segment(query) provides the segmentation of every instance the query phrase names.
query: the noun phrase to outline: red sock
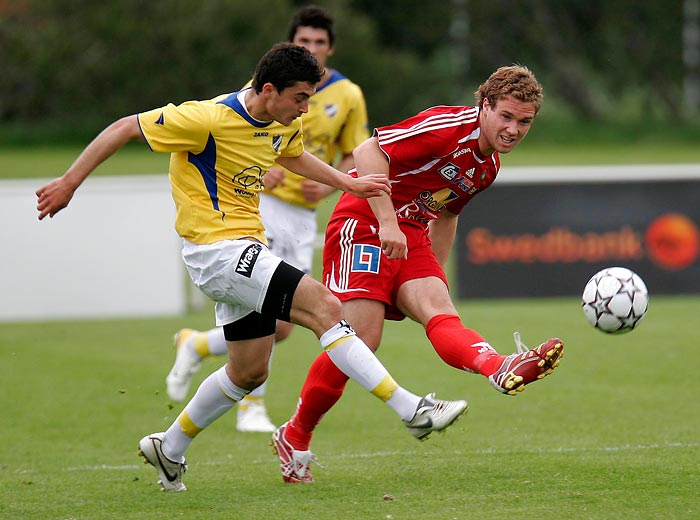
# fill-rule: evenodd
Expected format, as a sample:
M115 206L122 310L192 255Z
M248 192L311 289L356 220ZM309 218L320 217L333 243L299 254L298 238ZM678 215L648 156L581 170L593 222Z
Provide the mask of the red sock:
M479 373L486 376L491 375L500 365L503 359L486 341L480 334L473 330L464 327L458 315L441 314L433 317L426 326L426 334L440 357L449 365L459 369Z
M313 431L324 415L339 399L349 378L333 363L326 352L322 352L311 365L301 392L299 403L296 411L285 431L285 437L296 450L307 450L310 442Z

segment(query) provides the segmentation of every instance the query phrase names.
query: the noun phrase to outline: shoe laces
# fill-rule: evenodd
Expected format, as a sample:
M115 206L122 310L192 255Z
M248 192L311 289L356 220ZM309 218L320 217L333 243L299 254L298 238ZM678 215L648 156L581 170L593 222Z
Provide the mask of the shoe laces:
M311 464L312 463L316 465L321 468L324 468L324 466L318 462L317 456L313 452L309 452L308 460L305 456L306 461L294 458L295 462L301 464L306 471ZM299 452L295 450L296 453L300 453Z
M514 340L517 350L518 354L523 354L529 351L530 349L522 342L520 333L517 331L513 333L513 336Z
M309 467L311 463L313 463L322 468L324 467L318 462L316 455L309 451L305 452L292 449L292 455L288 461L283 464L283 474L287 476L295 476L299 478L302 478L309 473ZM299 454L303 454L300 458Z

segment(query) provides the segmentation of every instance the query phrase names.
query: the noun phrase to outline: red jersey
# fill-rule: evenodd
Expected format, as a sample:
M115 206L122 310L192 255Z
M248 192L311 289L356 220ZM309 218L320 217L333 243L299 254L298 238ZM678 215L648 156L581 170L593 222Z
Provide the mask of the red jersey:
M389 159L389 178L392 190L392 199L399 223L408 221L426 226L429 221L437 218L440 212L445 209L454 214L459 214L467 202L479 192L492 184L500 167L500 161L497 151L487 158L481 155L478 144L481 129L479 123L479 107L461 106L437 106L425 110L399 123L375 129L374 134L378 139L379 146ZM348 217L376 220L368 201L343 193L334 211L333 217Z

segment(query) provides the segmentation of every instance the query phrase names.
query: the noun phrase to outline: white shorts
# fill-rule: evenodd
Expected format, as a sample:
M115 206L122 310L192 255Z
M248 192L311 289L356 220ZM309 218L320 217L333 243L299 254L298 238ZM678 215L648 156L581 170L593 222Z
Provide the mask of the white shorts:
M260 195L259 207L265 229L265 234L269 242L270 252L282 258L286 262L308 274L312 272L313 253L317 230L317 223L315 211L285 202L272 195Z
M271 279L282 259L272 254L265 245L254 241L241 239L220 241L212 244L200 245L183 240L182 257L193 283L215 302L216 325L221 326L237 321L254 311L261 312Z

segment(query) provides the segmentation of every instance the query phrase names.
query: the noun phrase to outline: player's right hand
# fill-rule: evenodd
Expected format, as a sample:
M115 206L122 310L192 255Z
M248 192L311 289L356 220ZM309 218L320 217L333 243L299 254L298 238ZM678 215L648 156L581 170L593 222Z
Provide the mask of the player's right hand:
M43 220L47 215L52 218L57 213L68 205L73 196L75 190L67 183L63 177L61 177L53 180L36 191L37 201L37 209L39 212L38 220Z
M382 252L386 255L388 259L406 259L408 254L407 240L405 235L398 226L380 226L379 233L380 244Z

